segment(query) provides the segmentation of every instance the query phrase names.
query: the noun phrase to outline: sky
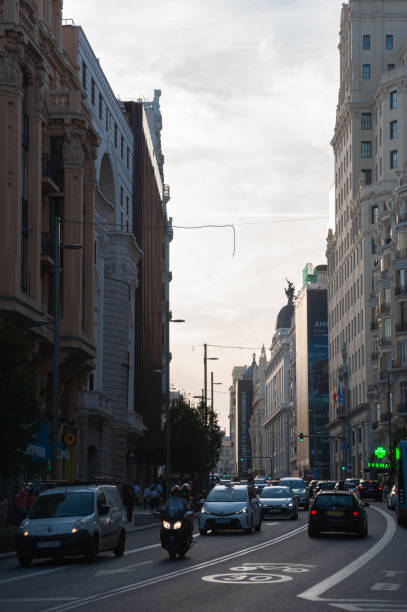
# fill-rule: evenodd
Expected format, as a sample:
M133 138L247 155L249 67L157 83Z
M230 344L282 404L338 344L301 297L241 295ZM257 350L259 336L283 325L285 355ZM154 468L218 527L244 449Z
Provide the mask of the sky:
M253 352L258 360L263 343L269 356L278 312L286 303L286 278L294 283L297 292L302 286L302 271L306 263L324 264L329 212L329 191L334 178L333 154L330 145L334 127L339 81L338 37L342 0L129 0L64 0L63 15L82 27L114 91L119 99L153 98L154 89L161 89L162 135L165 181L172 191L167 213L173 218L174 238L170 247L171 272L170 307L174 319L185 319L184 323L171 323L171 386L190 397L200 395L204 386L203 344L208 344L208 356L219 358L208 362L208 390L211 370L216 382L214 404L221 426L228 429L229 393L234 365L251 365ZM234 225L222 228L182 229L210 225Z

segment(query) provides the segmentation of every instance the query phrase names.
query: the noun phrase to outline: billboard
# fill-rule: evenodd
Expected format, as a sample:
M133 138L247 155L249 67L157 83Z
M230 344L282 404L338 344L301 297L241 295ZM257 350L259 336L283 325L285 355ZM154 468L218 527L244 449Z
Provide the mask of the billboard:
M237 465L237 472L239 476L246 476L251 470L252 465L250 436L249 433L250 421L252 414L252 380L238 380L236 384L236 435L237 447L236 451Z

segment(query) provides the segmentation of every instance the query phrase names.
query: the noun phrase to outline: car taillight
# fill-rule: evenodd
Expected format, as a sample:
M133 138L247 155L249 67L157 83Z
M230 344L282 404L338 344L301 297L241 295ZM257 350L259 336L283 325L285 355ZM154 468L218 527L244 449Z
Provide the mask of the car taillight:
M383 487L378 487L379 490L382 491Z
M360 485L359 490L363 490L364 488L365 487L361 486Z
M312 511L311 509L311 514L314 515L318 514L317 513L317 512L314 508Z
M353 511L353 516L358 516L359 514L359 512L357 511Z

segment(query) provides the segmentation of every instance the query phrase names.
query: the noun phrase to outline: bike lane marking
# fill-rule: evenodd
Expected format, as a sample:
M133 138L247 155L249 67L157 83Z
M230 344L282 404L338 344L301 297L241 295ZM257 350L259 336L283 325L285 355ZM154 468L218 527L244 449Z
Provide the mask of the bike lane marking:
M293 577L286 574L297 574L309 572L311 568L317 567L314 565L294 564L279 562L274 563L246 563L241 566L229 568L232 573L227 573L207 576L203 576L202 580L206 582L229 584L269 584L292 581ZM264 573L256 573L259 569ZM283 572L283 574L273 572Z
M159 576L150 578L133 583L93 595L81 598L74 602L61 605L54 606L43 611L44 612L57 612L81 607L94 602L116 597L121 594L125 594L151 585L173 579L173 578L189 574L206 568L215 565L255 552L282 542L303 532L307 529L307 525L305 524L285 534L250 547L204 562L198 564L191 567L166 573Z
M358 571L372 560L388 545L395 535L396 529L396 524L392 517L386 512L378 507L372 506L372 508L384 516L386 523L386 528L385 532L378 542L348 565L300 594L297 597L311 601L318 602L325 602L332 606L340 607L347 610L360 610L365 609L362 605L375 603L380 604L382 600L365 600L353 598L341 599L343 598L324 598L320 596ZM345 602L356 602L353 604ZM398 601L393 603L397 605Z

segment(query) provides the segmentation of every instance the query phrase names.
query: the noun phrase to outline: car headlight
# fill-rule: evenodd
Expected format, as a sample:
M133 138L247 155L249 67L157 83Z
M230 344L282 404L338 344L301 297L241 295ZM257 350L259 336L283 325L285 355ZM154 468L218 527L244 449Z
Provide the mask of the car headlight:
M76 521L71 530L72 533L76 533L82 531L84 531L86 528L86 521L82 519L83 520L80 520Z
M171 529L171 524L167 521L163 521L162 524L165 530L166 529Z
M19 529L24 535L28 535L29 520L27 519L26 519L21 522Z
M201 511L201 513L205 514L209 514L209 511L204 507L206 506L202 506Z
M182 522L180 521L176 521L173 526L174 530L180 529L182 525Z
M239 511L237 512L240 513L247 513L248 511L248 507L246 506L244 507Z

